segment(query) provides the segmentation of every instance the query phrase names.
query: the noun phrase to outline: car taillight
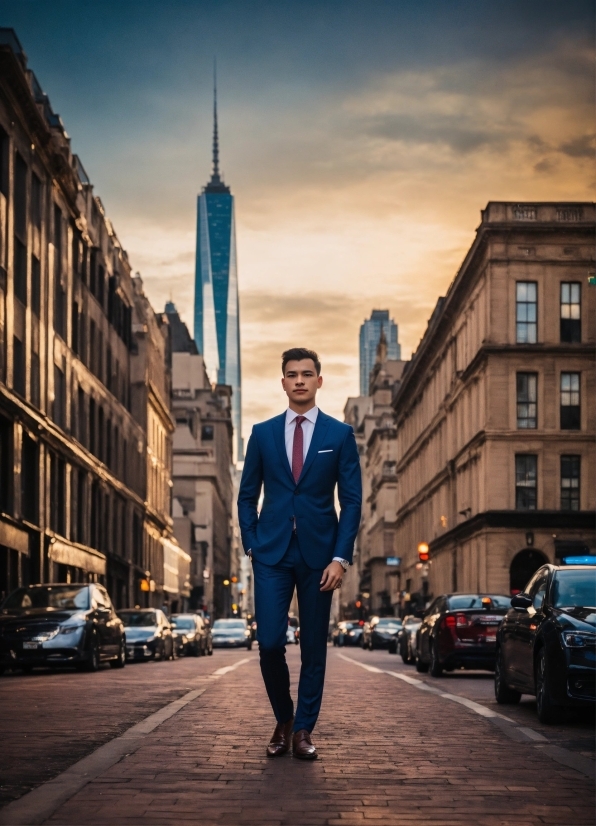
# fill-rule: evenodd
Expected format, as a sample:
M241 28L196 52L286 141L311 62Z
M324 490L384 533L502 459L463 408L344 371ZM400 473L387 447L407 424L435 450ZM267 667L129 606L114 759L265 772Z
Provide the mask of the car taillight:
M463 614L457 614L456 617L456 623L455 623L457 627L463 627L467 626L471 623L470 622L467 616Z
M446 627L455 627L456 625L456 620L455 616L451 615L447 615L444 620L444 623Z

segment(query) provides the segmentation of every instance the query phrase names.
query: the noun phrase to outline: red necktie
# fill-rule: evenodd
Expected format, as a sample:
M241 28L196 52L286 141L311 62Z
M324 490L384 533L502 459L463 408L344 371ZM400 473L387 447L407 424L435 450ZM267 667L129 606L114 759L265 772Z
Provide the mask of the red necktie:
M292 472L295 482L298 483L302 470L304 461L303 448L303 437L302 422L306 420L306 417L302 416L297 416L295 420L295 429L293 441L292 460Z

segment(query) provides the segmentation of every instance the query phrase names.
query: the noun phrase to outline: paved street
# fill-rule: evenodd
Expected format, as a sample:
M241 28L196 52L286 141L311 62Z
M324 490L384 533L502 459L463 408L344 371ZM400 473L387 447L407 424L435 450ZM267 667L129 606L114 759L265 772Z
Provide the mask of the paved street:
M3 710L3 802L24 795L0 813L0 823L113 824L325 824L472 824L476 826L593 824L593 727L589 721L554 727L539 726L530 701L515 707L498 707L492 702L490 677L451 674L440 680L421 675L386 653L330 648L327 689L316 739L321 760L304 764L287 757L271 761L264 758L264 747L273 724L260 678L257 651L216 652L214 657L128 666L122 673L105 668L97 675L39 673L32 676L9 676L0 680L0 699ZM288 650L294 679L297 675L299 649Z

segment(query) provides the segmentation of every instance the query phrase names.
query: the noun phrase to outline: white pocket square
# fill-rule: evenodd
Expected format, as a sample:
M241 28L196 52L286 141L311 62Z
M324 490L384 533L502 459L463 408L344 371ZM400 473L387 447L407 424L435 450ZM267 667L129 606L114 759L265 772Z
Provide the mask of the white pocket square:
M326 453L333 452L333 449L327 449L323 450L319 450L318 453Z

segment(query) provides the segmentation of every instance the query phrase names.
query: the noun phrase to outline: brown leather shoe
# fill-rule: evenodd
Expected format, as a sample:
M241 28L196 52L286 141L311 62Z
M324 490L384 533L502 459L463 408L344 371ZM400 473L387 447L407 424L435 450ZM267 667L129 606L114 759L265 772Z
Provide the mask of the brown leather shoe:
M294 719L293 717L285 723L278 723L276 727L266 751L268 757L274 757L282 755L288 752L290 747L290 740Z
M305 729L294 732L293 739L293 756L300 759L311 760L317 759L318 755L316 749L312 743L310 733Z

